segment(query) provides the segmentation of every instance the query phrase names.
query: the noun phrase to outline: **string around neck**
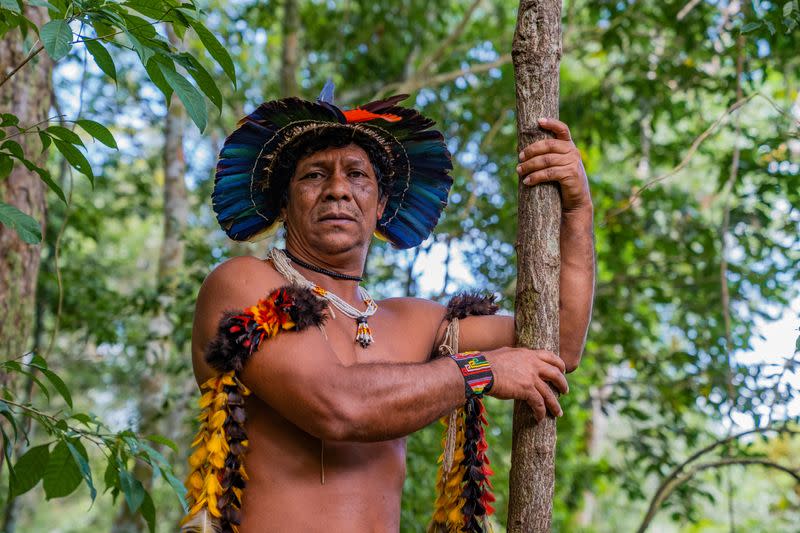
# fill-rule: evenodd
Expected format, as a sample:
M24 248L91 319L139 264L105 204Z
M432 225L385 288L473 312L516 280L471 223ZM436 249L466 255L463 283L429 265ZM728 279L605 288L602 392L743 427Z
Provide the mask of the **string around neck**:
M354 281L360 282L363 281L363 277L344 274L323 268L313 264L306 262L290 253L287 249L282 249L285 255L293 262L303 267L313 271L336 279Z

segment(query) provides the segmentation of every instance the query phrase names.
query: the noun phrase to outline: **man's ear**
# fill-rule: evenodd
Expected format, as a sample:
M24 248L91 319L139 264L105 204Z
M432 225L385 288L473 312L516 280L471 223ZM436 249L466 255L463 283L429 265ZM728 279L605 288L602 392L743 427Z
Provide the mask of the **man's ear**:
M386 206L388 201L389 195L387 194L382 194L379 199L377 213L377 218L379 221L382 217Z

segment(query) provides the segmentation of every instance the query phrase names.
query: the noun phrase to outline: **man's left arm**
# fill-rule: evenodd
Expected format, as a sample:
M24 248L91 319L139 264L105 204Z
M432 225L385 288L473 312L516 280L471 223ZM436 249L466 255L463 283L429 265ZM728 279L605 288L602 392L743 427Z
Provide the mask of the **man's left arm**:
M555 138L539 141L528 146L520 153L520 162L517 171L524 184L532 186L547 181L558 181L561 187L562 213L560 231L560 250L561 256L559 317L560 321L559 354L564 361L568 372L574 370L580 361L592 312L595 282L595 255L593 225L593 207L588 182L579 151L572 140L567 124L554 119L541 119L540 126L555 133ZM466 349L485 350L512 345L515 341L513 317L469 317L464 319L460 337L461 345Z

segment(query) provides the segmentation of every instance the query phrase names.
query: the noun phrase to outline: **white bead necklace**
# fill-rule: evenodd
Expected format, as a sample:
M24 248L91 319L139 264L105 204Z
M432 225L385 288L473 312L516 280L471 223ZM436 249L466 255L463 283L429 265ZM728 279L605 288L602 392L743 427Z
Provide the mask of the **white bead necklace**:
M360 296L367 307L365 311L360 311L334 293L319 286L306 278L292 266L287 256L279 248L272 248L268 255L277 271L293 283L310 289L313 293L338 309L347 316L355 320L357 327L355 341L365 348L375 341L368 323L368 318L373 315L378 309L377 305L369 294L366 289L359 285L359 292Z

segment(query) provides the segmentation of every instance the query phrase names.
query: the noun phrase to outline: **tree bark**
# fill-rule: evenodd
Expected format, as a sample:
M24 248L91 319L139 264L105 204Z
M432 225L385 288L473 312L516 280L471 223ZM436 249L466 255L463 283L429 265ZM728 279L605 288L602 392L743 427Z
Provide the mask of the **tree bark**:
M559 351L559 287L560 265L559 231L561 206L558 185L548 183L532 187L519 185L519 223L516 247L518 258L518 274L516 308L516 330L519 346ZM558 118L559 86L559 65L561 54L561 2L554 0L521 0L512 51L516 82L518 140L520 149L548 135L536 125L540 117ZM555 419L549 416L537 425L529 406L523 402L515 402L514 409L512 455L508 523L509 533L550 531L554 482L554 463L556 434Z
M0 352L5 357L18 357L29 349L35 303L35 292L40 263L40 246L24 243L14 230L0 224ZM40 53L0 88L0 112L9 112L18 116L20 127L27 127L45 120L50 108L52 61L45 53ZM38 220L44 232L46 211L45 185L37 174L27 169L17 160L13 170L6 180L0 180L0 201L12 205ZM4 77L25 60L28 53L23 39L18 29L13 29L0 42L0 78ZM20 143L27 158L40 166L45 165L37 135L20 135L12 139ZM46 9L27 7L25 15L40 27L47 20ZM6 385L8 376L0 374L0 384ZM6 129L6 134L12 134L13 130Z
M280 88L282 97L294 96L298 95L297 75L299 60L299 30L300 25L299 12L297 0L285 0L284 11L282 60L280 72Z
M165 117L164 132L164 144L163 238L160 250L156 282L159 293L159 304L148 326L149 338L145 350L145 356L150 370L140 378L139 411L139 432L143 434L164 434L162 405L166 396L167 384L164 368L174 353L174 348L171 338L174 327L168 315L169 308L174 302L174 293L177 276L184 264L185 241L184 234L187 225L189 208L185 179L186 166L183 145L185 125L185 112L176 94L173 94L169 109ZM123 499L112 528L113 533L139 533L147 529L140 515L131 512ZM134 468L134 476L141 481L148 491L152 489L152 474L148 466L138 461ZM170 26L166 26L167 34L173 46L179 45L179 40Z

